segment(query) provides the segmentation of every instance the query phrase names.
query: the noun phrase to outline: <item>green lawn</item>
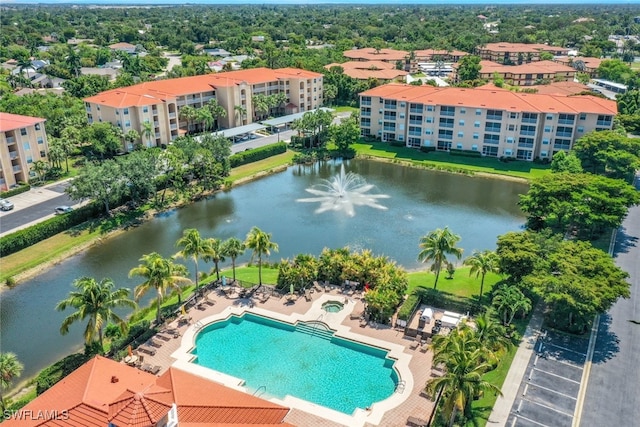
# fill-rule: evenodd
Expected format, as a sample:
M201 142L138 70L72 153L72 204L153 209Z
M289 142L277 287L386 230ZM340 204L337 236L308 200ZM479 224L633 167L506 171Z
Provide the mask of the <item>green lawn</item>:
M476 299L479 295L481 279L473 275L469 276L470 267L460 267L456 269L453 279L446 279L447 274L443 270L440 274L437 286L437 290L455 295L459 297ZM408 274L409 282L408 295L417 287L420 286L427 288L432 288L435 280L435 274L425 270L426 271L413 272ZM483 293L485 295L489 292L494 285L501 280L501 276L495 273L488 273L485 278Z
M336 113L347 112L351 112L351 113L355 112L359 112L359 108L355 107L347 106L336 106L334 107L329 107L333 109L334 109Z
M470 173L478 172L511 176L521 178L530 179L550 173L550 166L522 161L501 162L497 158L456 156L443 152L435 152L425 153L412 148L391 146L389 143L375 142L362 142L352 145L359 155L377 157L409 162L431 168Z
M258 284L258 266L245 266L236 268L236 279L246 283ZM265 284L275 285L277 283L278 269L268 268L262 267L262 283ZM223 275L229 278L233 277L232 269L221 270L221 276Z

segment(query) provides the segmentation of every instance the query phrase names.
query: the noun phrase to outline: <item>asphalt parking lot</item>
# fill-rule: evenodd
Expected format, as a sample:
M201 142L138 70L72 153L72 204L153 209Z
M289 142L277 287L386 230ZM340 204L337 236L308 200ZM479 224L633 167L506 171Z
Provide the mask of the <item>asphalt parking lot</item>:
M588 336L578 337L547 331L538 338L531 358L506 425L512 427L571 427L581 382L588 344Z

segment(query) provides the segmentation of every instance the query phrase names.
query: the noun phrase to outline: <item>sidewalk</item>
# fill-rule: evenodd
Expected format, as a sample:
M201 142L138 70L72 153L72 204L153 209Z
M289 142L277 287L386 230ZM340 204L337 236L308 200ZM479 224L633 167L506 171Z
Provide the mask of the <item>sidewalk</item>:
M487 424L493 426L505 426L516 398L530 360L534 352L534 348L543 322L543 304L541 300L536 306L532 314L530 322L526 329L519 347L513 360L509 371L502 387L503 396L498 396Z

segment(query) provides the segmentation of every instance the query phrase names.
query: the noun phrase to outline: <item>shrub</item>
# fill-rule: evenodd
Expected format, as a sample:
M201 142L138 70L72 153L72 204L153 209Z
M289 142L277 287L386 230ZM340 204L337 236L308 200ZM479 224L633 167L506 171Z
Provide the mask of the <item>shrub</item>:
M478 151L472 150L454 149L450 149L450 154L455 156L476 157L482 157L482 153Z
M283 142L277 143L266 146L248 150L248 151L237 153L230 157L230 163L231 167L235 167L250 163L274 156L275 155L285 153L287 149L287 144Z
M393 140L389 142L390 145L396 147L405 147L406 145L407 144L401 141L397 141Z
M10 190L0 193L0 197L5 198L13 196L29 191L31 187L29 184L25 183L19 183L19 186Z
M126 336L115 339L111 342L111 348L110 353L113 354L131 344L134 346L144 342L154 335L156 331L154 329L150 329L150 323L148 320L144 320L130 325L128 333Z
M16 285L16 281L14 277L10 276L11 277L7 277L5 283L7 287L12 287Z
M90 359L91 358L82 353L77 353L68 356L41 371L36 378L36 390L37 396L41 394Z
M421 146L420 149L420 151L425 153L434 152L436 151L436 147L434 146Z
M400 308L398 312L398 319L408 321L410 316L414 312L415 308L419 305L421 301L421 296L415 291L409 295Z

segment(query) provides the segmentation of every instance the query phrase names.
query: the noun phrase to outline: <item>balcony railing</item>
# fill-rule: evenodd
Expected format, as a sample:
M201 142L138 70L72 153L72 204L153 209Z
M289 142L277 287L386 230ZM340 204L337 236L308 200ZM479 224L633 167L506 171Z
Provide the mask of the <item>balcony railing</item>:
M440 113L441 116L455 116L455 111L441 110Z
M383 129L385 131L390 131L395 132L396 128L394 127L388 126L384 126Z
M13 172L21 172L22 169L20 165L16 165L12 167Z
M554 149L558 149L569 150L570 148L570 144L554 144Z
M535 136L535 131L525 130L521 130L520 133L520 135L527 136Z
M171 124L170 127L171 130L176 130L178 126L176 125L178 124Z
M410 131L409 130L408 135L413 136L421 136L421 131Z
M521 148L532 148L534 147L534 143L518 143L518 147Z
M384 118L384 120L395 121L397 118L397 116L393 115L386 115L385 113Z
M559 119L558 122L558 124L571 125L573 125L575 121L574 119Z
M444 128L454 128L454 124L452 123L441 123L443 122L439 123L439 127Z
M557 132L556 135L558 137L566 137L571 138L572 136L572 132Z
M409 120L409 124L414 125L421 125L422 123L422 121L420 120Z
M502 116L500 115L487 115L486 120L491 120L500 121L502 120Z
M15 137L7 137L6 140L8 144L12 144L15 143Z
M522 123L535 124L537 123L537 118L523 118L522 121Z
M488 139L484 139L483 142L485 144L490 144L497 145L499 144L499 140Z
M409 112L412 113L418 114L422 114L423 112L423 108L410 108Z
M369 117L371 116L371 112L369 111L361 111L361 117Z
M169 118L174 119L176 118L176 114L177 113L173 112L168 114Z
M361 105L368 106L370 106L371 105L371 101L370 100L366 101L368 100L362 100L361 103Z
M611 126L612 121L599 120L596 121L597 126Z
M390 104L385 104L384 107L385 109L396 110L398 106Z

